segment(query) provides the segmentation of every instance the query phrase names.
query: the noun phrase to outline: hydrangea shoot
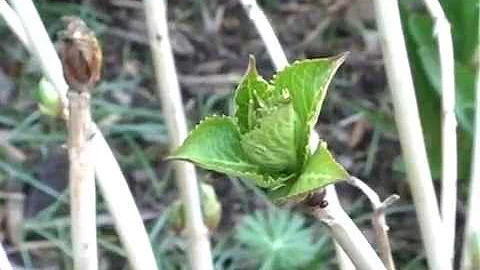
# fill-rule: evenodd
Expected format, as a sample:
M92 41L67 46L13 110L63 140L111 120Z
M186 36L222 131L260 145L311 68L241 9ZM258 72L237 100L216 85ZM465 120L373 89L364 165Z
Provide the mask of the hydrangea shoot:
M249 68L236 89L234 98L235 111L233 116L211 116L200 122L183 143L169 158L190 161L203 168L252 180L256 185L266 189L271 196L276 199L305 195L327 185L347 178L348 174L342 166L336 162L328 150L325 142L320 142L315 152L310 151L309 143L310 135L317 120L329 85L338 68L345 59L346 53L330 58L315 59L298 61L276 74L271 81L266 81L257 73L254 57L250 58Z

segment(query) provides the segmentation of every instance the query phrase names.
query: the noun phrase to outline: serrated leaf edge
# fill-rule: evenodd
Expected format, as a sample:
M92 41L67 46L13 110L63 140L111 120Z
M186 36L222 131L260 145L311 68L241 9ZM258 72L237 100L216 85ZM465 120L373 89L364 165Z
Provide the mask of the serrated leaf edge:
M333 179L329 181L328 181L321 186L316 187L312 187L307 190L302 192L294 193L287 192L287 195L281 196L275 194L275 190L271 190L270 194L268 195L272 200L277 201L281 201L293 198L294 197L304 197L308 195L310 193L323 188L331 184L337 183L340 182L348 180L346 179ZM326 149L328 153L331 158L335 163L335 164L339 166L347 176L348 179L349 174L340 163L337 162L333 155L328 149L327 144L325 141L321 140L319 143L318 147L322 147ZM309 177L309 174L318 176L320 174L307 173L303 173L297 178L299 179L302 177ZM294 183L290 186L290 190L292 187L295 183Z
M292 175L282 176L276 177L271 175L258 173L257 172L242 170L233 170L227 169L223 171L227 174L239 177L244 177L249 180L253 180L256 185L265 188L270 188L276 186L278 183L286 181L294 176ZM195 126L190 132L187 137L187 138L198 129L200 125L206 122L211 121L222 119L231 120L238 132L238 126L236 122L236 118L231 116L219 115L212 115L206 117L197 124ZM182 147L180 147L163 159L168 160L179 160L188 161L193 163L200 167L205 169L215 171L219 171L212 166L201 164L189 158L183 157L180 155L175 155L176 151ZM262 168L256 164L252 164L258 166L260 170Z

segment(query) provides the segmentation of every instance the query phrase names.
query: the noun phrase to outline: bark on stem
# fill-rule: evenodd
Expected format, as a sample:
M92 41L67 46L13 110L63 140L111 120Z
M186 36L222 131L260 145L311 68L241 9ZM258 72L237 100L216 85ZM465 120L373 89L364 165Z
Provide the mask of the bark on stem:
M441 211L442 219L445 229L445 236L447 247L447 252L453 266L454 254L455 232L457 196L457 136L456 131L457 123L454 110L455 106L455 81L453 45L450 25L438 0L424 0L426 7L434 21L434 34L437 38L438 49L440 62L442 95L442 176L441 199Z
M68 92L69 106L69 118L67 123L68 131L68 147L70 164L69 171L71 226L74 266L74 270L94 270L98 269L98 263L96 239L96 199L94 169L91 153L91 145L89 141L91 134L90 94L86 92L77 92L73 90Z
M13 269L9 261L6 253L4 249L2 244L0 242L0 269L3 270L11 270Z
M328 203L324 208L320 205L312 207L312 212L315 217L325 223L328 227L333 237L348 255L357 269L362 270L369 270L373 269L378 270L386 269L382 262L377 255L372 247L360 231L347 214L343 210L334 191L334 185L330 185L325 188L326 192L324 200Z
M339 201L334 185L333 184L328 186L324 189L325 195L323 200L328 204L324 207L320 206L321 202L314 202L312 203L307 201L307 205L311 206L312 214L318 219L326 224L329 228L334 239L336 248L339 252L337 252L337 259L342 270L350 269L352 264L359 269L386 269L379 257L359 229L343 209ZM317 132L312 132L309 143L311 149L316 149L319 142L319 136ZM349 256L345 258L345 252Z
M63 76L63 70L61 62L52 43L37 11L32 1L30 0L10 0L10 2L18 16L27 36L28 44L30 44L30 51L39 61L45 76L62 94L60 96L65 116L68 112L68 102L66 94L68 86ZM16 31L12 27L11 31Z
M101 192L109 210L114 220L115 226L128 257L130 267L135 270L158 270L156 261L147 232L144 226L142 218L131 193L128 184L114 155L107 142L96 125L93 124L94 135L91 140L91 145L94 152L93 161L96 166L95 171L98 186Z
M181 95L171 46L168 33L167 20L165 1L161 0L144 0L147 26L155 71L155 75L157 82L157 92L160 97L164 116L169 130L170 144L171 148L175 148L179 146L187 136L187 129ZM194 270L209 270L213 269L213 263L210 248L210 244L208 235L208 231L203 221L197 178L195 170L193 165L182 161L174 161L176 176L184 208L185 218L186 224L185 228L188 241L191 268Z
M239 0L246 12L248 16L253 23L257 30L266 47L269 54L277 71L281 70L285 67L289 65L288 60L275 33L262 9L257 4L256 0Z
M439 209L437 204L425 148L413 83L401 24L398 4L396 0L374 0L377 23L381 37L382 48L389 87L391 91L394 107L396 124L399 132L402 151L406 167L407 177L417 211L417 215L428 261L430 268L435 270L452 269L447 253L444 238L440 237L444 232L444 227L440 217Z
M368 198L372 205L373 211L372 222L376 236L377 243L379 247L380 256L388 270L395 270L395 266L392 255L388 233L389 228L386 222L385 213L386 208L400 198L395 194L390 196L382 203L377 193L361 180L355 177L351 177L347 182L361 190Z
M133 197L131 193L127 182L113 153L98 127L93 125L94 134L91 140L96 176L100 190L115 221L115 226L121 241L127 252L127 256L131 267L136 270L153 270L157 269L156 261L148 235ZM9 0L18 16L31 46L30 50L34 57L38 58L42 64L42 71L54 85L61 98L67 116L68 113L67 104L67 93L68 87L63 76L63 69L59 58L32 1L28 0ZM10 29L16 32L16 27Z
M7 0L0 0L0 14L4 19L8 26L17 37L27 50L30 50L31 47L28 39L22 24L16 13L6 1Z
M334 240L334 244L336 255L336 257L338 262L338 266L340 270L357 270L348 256L336 240Z

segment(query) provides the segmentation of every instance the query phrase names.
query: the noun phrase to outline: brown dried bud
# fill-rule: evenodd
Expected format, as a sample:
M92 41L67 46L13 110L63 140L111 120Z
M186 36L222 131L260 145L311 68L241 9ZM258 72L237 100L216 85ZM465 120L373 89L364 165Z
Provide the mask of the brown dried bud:
M58 51L62 60L65 77L71 89L82 92L91 90L100 78L102 62L102 51L95 35L80 18L70 16L66 16L61 19L66 22L66 29L60 32L59 31Z

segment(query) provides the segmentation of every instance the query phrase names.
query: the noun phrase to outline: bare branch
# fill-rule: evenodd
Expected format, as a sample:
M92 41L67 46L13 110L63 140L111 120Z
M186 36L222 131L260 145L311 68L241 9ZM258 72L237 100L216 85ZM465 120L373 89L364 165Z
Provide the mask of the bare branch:
M132 269L141 270L152 270L157 269L155 257L150 242L148 235L125 178L112 152L105 139L96 125L92 123L92 127L94 135L90 141L92 149L93 162L95 165L95 172L100 190L114 219L117 231L124 246ZM11 4L18 15L32 47L31 52L33 56L38 58L42 64L42 69L47 78L54 84L55 88L62 100L65 110L67 109L67 93L68 87L63 75L63 69L59 58L32 1L30 0L10 0Z
M407 177L417 211L417 217L419 221L422 236L430 268L438 270L451 269L447 254L444 238L440 237L444 232L436 199L429 167L418 110L412 78L400 18L397 0L374 0L377 23L381 36L382 48L387 75L394 105L395 117L406 167Z
M5 0L0 0L0 14L4 19L8 26L17 37L27 50L31 50L30 41L29 41L22 24L16 13L11 7Z
M86 92L80 93L73 91L69 91L68 95L69 101L68 138L68 146L70 163L69 168L70 207L71 223L71 228L74 263L74 269L79 270L94 270L98 269L96 222L96 193L94 173L94 166L92 162L91 151L91 147L88 142L91 133L90 100L90 94Z
M445 229L445 236L448 255L453 266L454 254L455 230L457 197L457 136L456 131L457 123L454 110L455 104L455 93L454 60L453 45L450 25L438 0L424 0L428 10L434 21L434 34L437 38L438 50L440 62L442 94L442 178L441 201L441 211L442 219Z
M388 236L388 232L389 228L386 222L385 213L386 208L393 203L399 199L398 195L394 194L388 197L385 201L381 202L381 201L377 193L361 180L355 177L351 177L346 181L350 184L358 188L367 196L371 203L374 211L372 218L372 222L376 235L377 242L379 246L380 252L380 256L382 259L388 270L395 270L395 266L392 255L391 250L390 244Z
M3 247L4 246L0 244L0 269L5 270L11 270L13 269L10 263Z
M155 75L157 82L157 92L160 97L163 111L169 131L170 142L170 146L174 148L178 147L187 136L187 129L181 95L171 46L168 32L165 1L151 0L144 0L144 4L151 49L155 71ZM193 270L206 270L213 269L212 260L208 235L208 231L203 221L197 178L194 166L184 161L174 161L177 180L180 191L185 212L186 230L189 245L190 265Z
M330 229L336 244L337 256L341 269L345 270L350 268L352 264L359 269L386 269L376 253L359 229L353 222L343 209L339 201L334 185L329 185L325 190L325 196L326 208L319 205L313 205L312 209L313 215L326 224ZM310 149L316 149L319 141L319 135L313 131L310 140ZM376 195L376 202L381 203L377 194L367 186L366 192L375 199ZM344 251L351 260L345 260ZM337 244L343 252L338 249ZM386 240L388 243L388 235Z
M11 0L10 2L17 14L22 24L26 34L30 51L39 61L45 76L55 87L59 92L65 115L67 114L68 102L66 94L67 94L68 86L64 79L62 66L54 47L43 24L37 24L42 21L33 3L29 0L25 1L19 0Z
M258 5L255 0L240 0L240 2L247 13L248 16L256 28L262 39L266 47L271 59L275 66L276 70L281 70L285 67L289 65L288 60L272 27L264 13Z
M316 218L322 221L329 227L330 231L334 238L342 248L348 255L357 269L364 270L375 269L377 270L386 269L383 263L376 254L374 250L360 231L343 209L340 204L336 195L336 192L332 192L334 189L334 185L330 185L325 188L326 194L324 199L327 204L325 207L320 206L312 207L312 212Z

